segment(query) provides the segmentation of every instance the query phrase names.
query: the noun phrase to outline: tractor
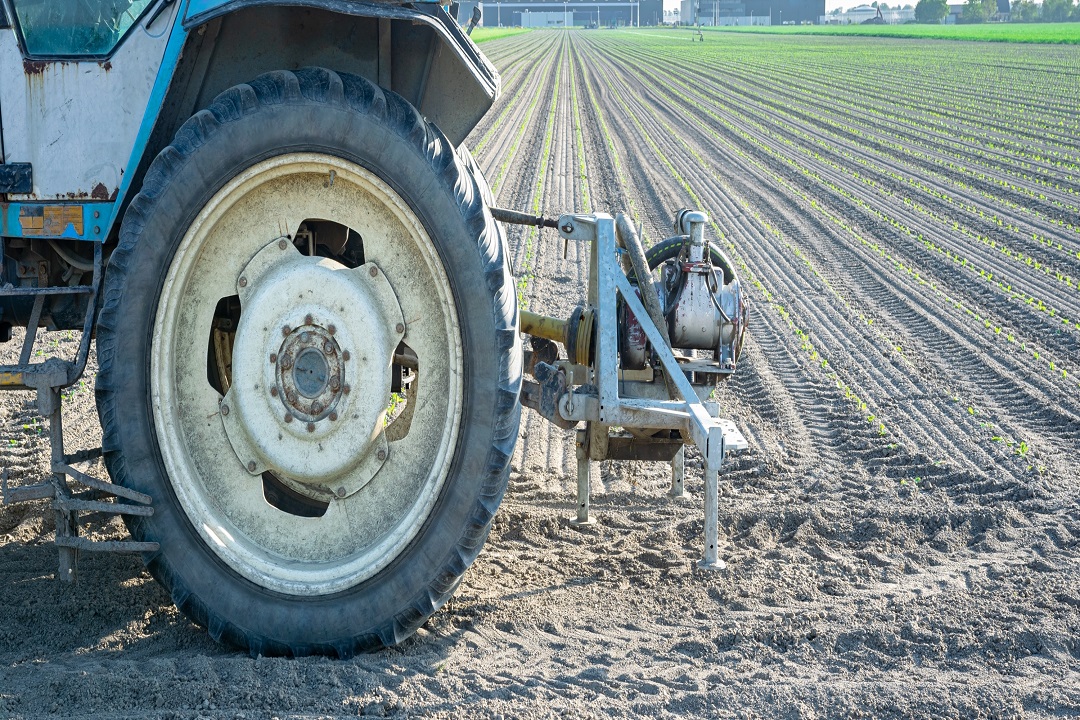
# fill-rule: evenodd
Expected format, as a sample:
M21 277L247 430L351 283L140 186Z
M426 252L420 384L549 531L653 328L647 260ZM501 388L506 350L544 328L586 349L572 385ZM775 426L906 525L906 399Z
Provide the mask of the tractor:
M605 459L671 461L674 493L681 493L684 445L697 446L705 467L704 569L723 568L717 552L717 482L724 457L747 443L709 397L734 370L747 324L747 304L731 261L706 235L708 216L699 210L678 212L672 237L646 250L628 217L601 213L536 217L494 207L491 191L463 141L499 96L500 75L439 3L387 0L2 0L0 40L0 257L0 341L22 343L17 362L0 366L0 388L36 392L37 410L49 421L50 473L38 482L2 483L3 502L45 501L54 518L60 581L75 581L80 552L137 552L180 610L217 640L258 655L350 655L399 643L447 601L482 547L505 490L523 406L578 434L578 522L589 523L589 463ZM591 244L587 295L567 319L520 312L505 234L508 222L548 228L563 241ZM83 373L95 342L101 448L65 449L61 420L62 393ZM40 331L81 331L73 356L39 359ZM87 522L122 516L131 538L97 541L85 532ZM110 479L93 476L100 457Z

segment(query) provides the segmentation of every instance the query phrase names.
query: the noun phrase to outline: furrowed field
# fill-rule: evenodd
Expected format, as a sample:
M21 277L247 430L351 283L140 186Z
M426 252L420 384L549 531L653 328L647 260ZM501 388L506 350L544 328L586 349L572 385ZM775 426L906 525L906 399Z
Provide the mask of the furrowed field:
M721 552L730 568L720 575L697 572L702 530L700 463L688 470L689 502L668 499L669 470L663 464L603 464L593 486L596 526L572 528L576 466L571 436L526 411L506 497L487 545L452 601L403 647L350 661L249 659L220 647L182 618L135 558L87 557L74 590L55 583L51 527L39 508L0 509L0 568L10 579L0 590L0 716L324 717L363 714L403 717L514 717L965 718L1073 717L1080 713L1080 91L1080 46L720 33L691 44L689 32L535 31L481 45L503 74L503 95L467 142L503 207L536 212L631 211L650 244L670 235L670 217L681 206L709 211L715 239L735 258L752 300L750 339L737 373L717 394L752 446L722 475ZM564 245L551 231L513 229L508 233L522 304L538 312L565 317L581 297L587 272L585 248ZM17 474L44 473L48 453L25 398L0 408ZM69 427L93 440L91 395L75 391Z

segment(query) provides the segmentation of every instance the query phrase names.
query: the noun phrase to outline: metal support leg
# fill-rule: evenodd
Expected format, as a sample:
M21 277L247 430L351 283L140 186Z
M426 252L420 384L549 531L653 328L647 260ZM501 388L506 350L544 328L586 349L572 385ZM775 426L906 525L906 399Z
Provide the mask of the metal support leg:
M685 446L682 446L671 460L672 477L671 486L669 491L669 495L674 498L681 498L685 497L684 485L685 469Z
M571 521L571 525L592 525L595 521L589 516L589 501L591 464L588 454L588 447L587 443L588 431L580 428L576 433L577 483L577 518Z
M714 571L726 569L726 563L718 558L718 494L719 463L715 468L710 465L705 468L705 501L704 556L698 564L698 568Z
M54 487L54 505L55 531L59 553L58 579L67 583L75 583L77 572L77 549L64 546L63 541L78 537L78 529L75 511L62 509L60 505L66 497L72 495L64 472L54 472L51 479ZM62 425L60 389L54 387L38 389L38 407L40 412L49 418L52 467L56 468L65 465L63 432Z

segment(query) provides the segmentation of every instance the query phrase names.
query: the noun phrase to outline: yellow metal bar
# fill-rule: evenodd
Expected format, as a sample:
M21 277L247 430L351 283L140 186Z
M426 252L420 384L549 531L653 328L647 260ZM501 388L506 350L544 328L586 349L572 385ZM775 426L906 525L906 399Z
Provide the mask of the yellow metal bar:
M19 372L0 372L0 387L7 388L13 388L17 387L21 388L25 387L23 373Z
M543 338L563 344L567 343L568 322L563 320L530 312L522 309L519 313L521 329L523 333Z

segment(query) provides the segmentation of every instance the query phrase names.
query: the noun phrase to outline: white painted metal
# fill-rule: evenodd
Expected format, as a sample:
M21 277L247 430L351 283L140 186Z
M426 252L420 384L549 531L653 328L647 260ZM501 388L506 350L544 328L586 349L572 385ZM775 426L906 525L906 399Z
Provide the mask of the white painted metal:
M359 491L376 473L388 454L383 429L389 396L393 353L404 335L404 319L392 288L376 265L369 263L352 270L331 259L303 255L285 238L271 240L240 272L236 281L242 312L232 351L232 385L222 401L224 427L238 457L252 475L288 470L287 477L329 496L344 497ZM339 388L319 419L303 420L288 404L278 377L280 372L295 372L291 356L288 370L278 368L288 354L283 327L299 332L308 326L333 327L331 356L343 371L334 379ZM339 361L343 353L348 353L348 362Z
M180 244L162 288L153 335L151 365L155 432L174 492L196 530L225 563L256 584L280 592L307 596L336 592L363 581L387 565L412 540L432 508L446 478L462 419L462 347L457 311L441 261L423 226L396 192L368 170L342 159L314 153L296 153L268 159L242 172L217 193L196 218ZM417 386L408 398L411 426L405 437L388 437L388 457L371 480L346 496L332 499L323 517L298 517L272 507L263 497L262 483L237 456L223 426L219 393L208 383L206 347L218 299L236 294L240 273L271 240L295 231L303 221L314 218L331 219L357 231L364 239L365 260L383 273L407 322L404 340L418 357ZM293 293L276 297L276 313L313 312L309 303L323 291L323 274L304 273ZM278 470L286 475L304 475L307 454ZM362 454L363 450L334 442L329 452ZM381 411L390 403L387 394L367 400ZM321 309L347 317L352 310L345 304ZM329 436L309 438L314 445L332 440ZM346 291L352 299L374 290ZM380 354L393 339L377 341ZM349 325L355 335L368 325ZM383 381L369 375L358 383Z
M11 200L91 198L109 200L121 183L122 170L128 163L164 53L173 17L183 3L174 3L146 30L146 17L132 30L108 61L34 61L25 64L13 29L0 30L0 113L2 117L4 163L27 162L33 163L33 194L9 196Z

